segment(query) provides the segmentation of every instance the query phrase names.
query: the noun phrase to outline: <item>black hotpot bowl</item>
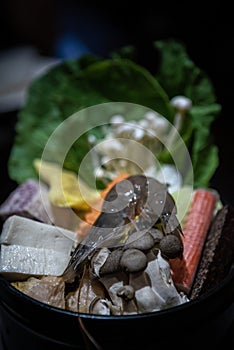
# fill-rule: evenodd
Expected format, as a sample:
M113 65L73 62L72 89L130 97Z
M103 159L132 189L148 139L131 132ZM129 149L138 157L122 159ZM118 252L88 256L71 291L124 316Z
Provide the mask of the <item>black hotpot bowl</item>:
M231 269L227 277L217 286L197 299L169 309L145 314L120 316L102 316L86 314L78 314L74 312L67 311L47 305L29 297L12 286L4 277L0 275L0 290L1 334L2 350L12 350L21 349L28 350L97 349L158 349L161 345L164 350L176 347L189 349L198 349L207 344L211 350L224 345L227 333L232 331L233 321L234 269ZM96 345L87 337L87 333L96 340Z
M177 348L189 350L201 348L205 345L213 350L222 348L229 349L234 348L229 342L233 340L234 328L234 267L222 282L217 286L197 299L169 309L145 314L124 316L101 316L85 314L77 314L47 305L29 297L12 286L4 277L0 275L0 350L54 350L87 349L112 350L119 349L123 350L140 349L146 350L157 349L161 346L163 350ZM8 159L14 135L12 130L15 123L16 113L11 114L7 113L2 118L2 125L0 142L4 151L1 155L4 165ZM2 201L13 188L17 185L10 180L4 166L2 176L5 175L1 182L7 185L1 188ZM85 333L89 333L100 347L95 346ZM224 342L229 344L224 348Z

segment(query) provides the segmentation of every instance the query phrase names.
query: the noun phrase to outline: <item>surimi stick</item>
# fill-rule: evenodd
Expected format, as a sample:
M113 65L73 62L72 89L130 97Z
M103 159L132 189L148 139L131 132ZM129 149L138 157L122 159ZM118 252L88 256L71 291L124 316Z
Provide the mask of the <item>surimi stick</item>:
M192 201L187 215L185 219L183 230L183 238L184 250L182 259L177 258L169 260L172 272L172 277L176 286L187 294L190 292L195 276L209 228L214 215L214 211L218 198L217 191L206 189L197 189L194 193Z

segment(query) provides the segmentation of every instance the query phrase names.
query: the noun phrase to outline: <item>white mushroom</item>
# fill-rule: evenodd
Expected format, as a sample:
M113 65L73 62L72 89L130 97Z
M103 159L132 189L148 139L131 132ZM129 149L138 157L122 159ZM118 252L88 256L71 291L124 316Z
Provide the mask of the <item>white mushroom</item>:
M180 95L179 95L172 98L171 101L172 106L176 108L181 114L183 114L189 110L192 106L192 101L188 98L184 96Z
M174 119L174 126L170 132L169 136L168 137L167 145L170 149L175 140L176 134L181 128L182 123L184 115L186 114L186 112L190 110L192 106L192 101L188 98L184 96L180 95L176 96L171 99L171 105L176 109L176 113Z

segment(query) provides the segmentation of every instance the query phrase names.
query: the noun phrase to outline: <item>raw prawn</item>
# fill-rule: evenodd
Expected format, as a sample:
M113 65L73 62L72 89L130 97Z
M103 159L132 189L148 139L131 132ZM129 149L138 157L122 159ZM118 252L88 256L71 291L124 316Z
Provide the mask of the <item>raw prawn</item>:
M143 175L132 175L115 184L106 195L101 212L88 234L76 248L63 275L64 280L68 282L76 277L82 271L82 267L86 260L93 254L96 249L103 247L111 247L123 245L131 231L147 231L153 227L159 226L165 236L170 235L176 236L179 240L180 246L178 256L181 257L183 252L182 231L180 224L176 216L177 212L174 200L167 190L167 186L161 183L154 178Z

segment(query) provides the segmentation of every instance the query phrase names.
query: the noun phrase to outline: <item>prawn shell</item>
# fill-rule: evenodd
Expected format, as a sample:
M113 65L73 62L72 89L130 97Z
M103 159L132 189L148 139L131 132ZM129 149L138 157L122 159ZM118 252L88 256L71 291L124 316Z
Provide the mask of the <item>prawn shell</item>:
M105 196L102 208L101 213L94 223L91 229L87 235L77 247L74 252L68 265L63 275L64 279L67 280L74 278L82 269L82 262L94 253L95 249L106 246L109 247L123 244L127 239L129 227L135 228L137 230L148 230L154 226L160 218L165 235L171 233L177 235L180 240L182 231L176 216L176 206L173 197L168 193L166 185L151 177L140 174L141 175L132 175L116 183ZM131 226L126 226L128 224Z

